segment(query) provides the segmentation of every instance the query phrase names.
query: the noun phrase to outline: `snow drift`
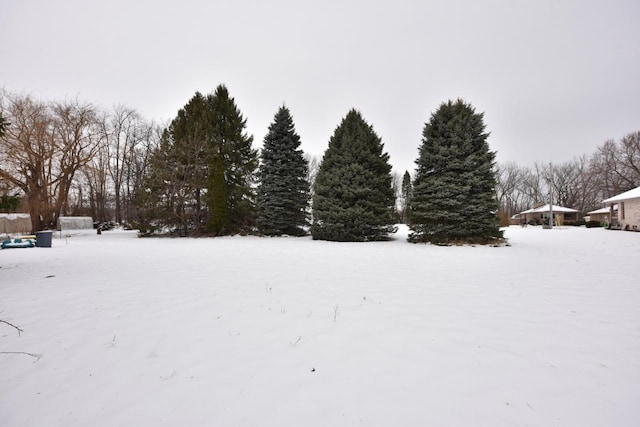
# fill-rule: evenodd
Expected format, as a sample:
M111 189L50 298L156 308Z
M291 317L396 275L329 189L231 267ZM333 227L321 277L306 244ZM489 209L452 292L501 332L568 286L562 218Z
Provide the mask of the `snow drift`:
M640 289L637 278L640 234L581 228L553 229L511 227L506 231L511 247L444 247L408 244L402 228L395 241L359 244L313 241L309 238L230 237L211 239L137 239L135 233L119 231L55 237L53 247L0 252L0 317L23 330L0 323L0 426L99 426L130 425L251 426L428 426L640 426Z

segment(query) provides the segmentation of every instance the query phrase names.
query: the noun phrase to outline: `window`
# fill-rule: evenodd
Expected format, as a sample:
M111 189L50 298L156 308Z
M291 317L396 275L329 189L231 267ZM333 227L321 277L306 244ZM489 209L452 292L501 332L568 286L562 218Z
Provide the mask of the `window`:
M620 202L619 205L619 216L621 220L625 219L625 215L624 202Z

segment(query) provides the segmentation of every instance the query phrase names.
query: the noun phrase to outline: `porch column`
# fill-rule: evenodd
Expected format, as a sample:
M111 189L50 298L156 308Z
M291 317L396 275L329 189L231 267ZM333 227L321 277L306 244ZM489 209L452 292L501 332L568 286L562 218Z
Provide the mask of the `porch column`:
M609 218L608 225L609 223L609 228L611 228L612 224L614 210L613 207L615 205L611 204L610 203L609 210Z

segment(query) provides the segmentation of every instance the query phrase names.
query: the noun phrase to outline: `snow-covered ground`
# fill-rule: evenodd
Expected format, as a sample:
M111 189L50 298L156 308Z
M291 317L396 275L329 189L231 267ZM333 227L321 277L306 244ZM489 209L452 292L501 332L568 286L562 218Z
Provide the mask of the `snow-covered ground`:
M506 231L511 247L445 247L407 244L403 227L394 241L371 243L331 243L302 238L139 239L134 232L119 231L54 237L52 248L8 249L0 251L0 319L20 327L22 332L0 322L0 352L27 352L0 354L0 426L461 426L639 426L640 417L640 233L578 228L543 229L511 227Z

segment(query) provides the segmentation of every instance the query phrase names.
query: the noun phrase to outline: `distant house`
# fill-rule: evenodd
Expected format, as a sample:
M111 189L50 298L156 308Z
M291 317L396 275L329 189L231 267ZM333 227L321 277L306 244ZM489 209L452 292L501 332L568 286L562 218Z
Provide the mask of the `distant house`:
M592 211L588 212L585 218L586 221L597 221L601 223L607 225L614 222L617 222L617 218L618 204L613 205L613 213L610 207L606 207Z
M603 200L604 205L609 205L610 212L613 216L613 207L616 203L618 206L618 225L621 229L638 231L640 224L640 187L636 187L636 188L607 199Z
M546 204L541 206L524 211L517 214L512 217L512 224L527 224L531 223L540 224L548 224L549 214L553 215L554 221L557 225L561 225L569 221L578 221L578 217L579 211L574 209L553 205Z

